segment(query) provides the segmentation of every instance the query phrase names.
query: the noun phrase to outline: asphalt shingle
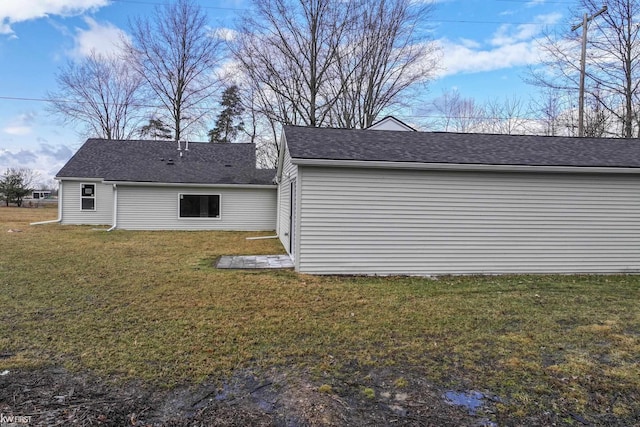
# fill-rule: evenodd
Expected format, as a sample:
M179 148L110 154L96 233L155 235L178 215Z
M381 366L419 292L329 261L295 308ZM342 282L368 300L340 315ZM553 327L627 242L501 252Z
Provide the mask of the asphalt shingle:
M170 141L128 140L124 141L96 139L89 139L85 143L58 173L56 177L99 178L109 181L144 182L200 184L273 184L275 170L261 170L255 168L255 146L251 144L221 144L190 142L186 151L184 142L180 152L176 142Z
M290 155L294 159L377 161L455 164L592 167L616 167L635 168L640 167L640 140L632 139L556 137L525 135L470 134L434 132L415 132L318 128L285 126L284 131Z

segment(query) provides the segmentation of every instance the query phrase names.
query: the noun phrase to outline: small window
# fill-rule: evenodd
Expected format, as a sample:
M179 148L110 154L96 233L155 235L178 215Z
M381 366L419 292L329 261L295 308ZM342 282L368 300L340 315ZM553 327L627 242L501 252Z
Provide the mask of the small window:
M220 195L192 195L182 194L180 197L180 218L220 218Z
M95 210L95 184L81 184L81 210Z

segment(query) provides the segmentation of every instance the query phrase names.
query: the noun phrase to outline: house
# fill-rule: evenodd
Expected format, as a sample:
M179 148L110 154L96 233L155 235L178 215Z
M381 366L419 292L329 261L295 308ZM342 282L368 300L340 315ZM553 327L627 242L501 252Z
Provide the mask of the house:
M65 224L98 224L122 229L173 230L275 230L286 251L291 255L297 271L314 274L403 274L416 275L530 273L597 273L640 272L640 140L418 132L394 118L386 118L365 130L354 130L284 126L277 172L255 168L255 147L250 144L179 143L166 141L124 141L88 140L56 176L59 181L59 221Z
M408 274L412 275L528 273L607 273L640 271L640 140L416 132L397 130L351 130L284 126L278 170L278 235L287 252L293 257L296 271L315 274Z
M274 182L275 170L256 170L255 149L254 144L219 144L137 140L123 141L88 139L55 177L59 182L59 222L66 224L93 224L135 230L274 230L276 225L277 186Z
M369 130L386 130L409 131L415 131L417 130L393 116L387 116L382 119L376 122L367 128Z
M47 199L51 197L51 191L49 190L32 190L32 193L31 198L36 200L41 199Z

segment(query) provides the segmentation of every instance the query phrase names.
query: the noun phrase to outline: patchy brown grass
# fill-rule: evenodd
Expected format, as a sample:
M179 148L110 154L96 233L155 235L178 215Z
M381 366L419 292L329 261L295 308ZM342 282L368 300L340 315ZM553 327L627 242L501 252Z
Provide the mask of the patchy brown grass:
M609 414L629 420L638 414L640 379L640 276L527 276L414 278L314 277L287 271L238 271L213 269L210 263L220 255L282 253L278 240L245 240L256 233L224 232L167 232L95 231L92 227L51 225L31 226L27 223L54 218L55 210L0 208L0 337L1 369L57 364L125 378L138 378L165 385L227 375L237 368L287 366L312 371L322 386L332 391L333 380L349 378L369 391L364 374L369 366L396 369L402 388L410 387L416 374L452 388L488 390L506 399L497 409L521 420L541 411L568 413Z

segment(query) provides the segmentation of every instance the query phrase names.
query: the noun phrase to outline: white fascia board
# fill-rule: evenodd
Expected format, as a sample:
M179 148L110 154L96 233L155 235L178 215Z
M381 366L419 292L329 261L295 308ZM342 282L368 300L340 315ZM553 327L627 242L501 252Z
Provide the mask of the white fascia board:
M281 134L279 151L278 156L278 163L276 173L276 178L279 183L282 177L282 171L285 154L285 152L287 149L286 137L284 129Z
M94 178L88 177L59 177L57 176L53 178L58 181L79 181L77 182L84 181L97 181L102 182L104 178L92 177Z
M396 169L448 171L482 171L505 172L537 172L560 173L591 173L624 174L640 174L640 168L618 167L588 167L566 166L537 166L515 165L471 164L435 163L401 162L373 161L341 160L292 158L292 163L299 166L317 166L351 168L388 169Z
M276 189L277 185L273 184L269 185L261 184L211 184L189 183L171 183L149 182L140 182L110 181L106 180L102 183L109 184L116 184L119 186L134 186L157 187L182 187L205 188L237 188L260 189Z

